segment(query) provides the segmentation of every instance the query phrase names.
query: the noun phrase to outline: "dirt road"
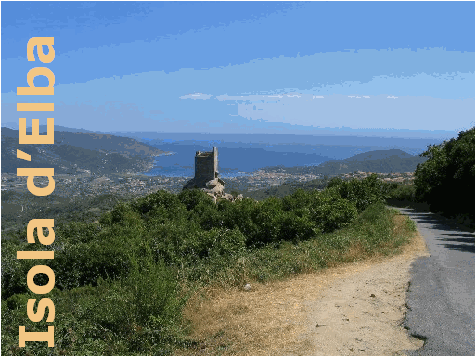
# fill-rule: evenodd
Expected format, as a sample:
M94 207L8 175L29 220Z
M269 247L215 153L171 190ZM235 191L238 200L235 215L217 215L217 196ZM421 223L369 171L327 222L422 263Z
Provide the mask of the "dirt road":
M251 291L235 290L231 291L211 290L207 293L208 299L191 300L185 314L193 323L192 337L203 341L202 345L192 352L181 352L181 354L215 355L219 354L236 355L400 355L405 350L417 350L423 345L423 341L409 336L402 325L406 310L404 297L408 287L410 265L417 257L430 255L422 237L417 234L403 249L401 254L390 258L386 257L375 258L360 262L345 264L316 273L298 276L285 281L263 285L253 285Z

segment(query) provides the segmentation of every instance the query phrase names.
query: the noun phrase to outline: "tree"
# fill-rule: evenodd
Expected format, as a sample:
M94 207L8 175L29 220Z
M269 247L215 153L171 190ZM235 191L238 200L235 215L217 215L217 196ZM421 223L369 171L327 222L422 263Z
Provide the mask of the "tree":
M426 162L418 165L415 174L415 193L418 201L425 202L430 205L430 210L450 215L461 214L468 214L474 221L475 189L475 127L468 130L460 132L457 138L453 138L438 145L432 145L428 147L428 150L419 155L429 157Z

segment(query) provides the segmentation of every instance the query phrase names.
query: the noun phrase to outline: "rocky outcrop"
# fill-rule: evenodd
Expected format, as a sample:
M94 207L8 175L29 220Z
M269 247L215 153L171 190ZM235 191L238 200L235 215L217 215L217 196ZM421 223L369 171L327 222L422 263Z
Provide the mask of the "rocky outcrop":
M233 202L237 201L241 201L244 197L240 194L236 197L230 194L222 192L213 192L212 190L203 188L201 190L205 192L211 197L215 204L219 200L227 200Z

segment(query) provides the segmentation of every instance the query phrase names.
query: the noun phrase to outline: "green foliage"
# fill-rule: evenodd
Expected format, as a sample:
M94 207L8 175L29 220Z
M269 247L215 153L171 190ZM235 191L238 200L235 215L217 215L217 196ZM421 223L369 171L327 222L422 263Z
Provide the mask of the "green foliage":
M280 224L278 237L279 241L285 242L286 241L290 241L294 243L301 241L307 240L315 236L316 232L316 226L314 222L310 219L309 215L298 216L293 212L283 212L280 218Z
M292 194L283 198L283 209L287 211L293 211L303 207L308 207L312 204L313 200L313 193L318 191L306 191L302 189L298 189Z
M410 218L406 217L406 224L409 231L415 232L417 231L417 227L414 221L413 222Z
M404 200L413 202L416 201L415 190L415 185L398 184L394 183L390 185L390 192L389 196L390 198L402 201Z
M198 189L194 189L190 190L184 190L180 192L177 196L181 203L185 204L188 211L192 210L198 205L202 203L206 203L211 204L213 203L210 196L204 192Z
M475 189L475 127L468 130L460 132L458 138L454 138L439 145L429 146L427 151L419 155L428 157L428 159L424 164L419 164L415 173L415 185L416 189L415 194L417 200L428 203L432 211L442 212L446 214L470 214L474 221Z
M26 314L26 304L29 298L42 299L36 295L24 294L11 296L7 301L2 301L2 354L71 355L171 355L171 343L180 339L180 314L187 297L180 298L180 291L174 273L159 262L157 265L145 265L136 269L126 278L114 281L100 279L96 287L84 286L70 290L61 291L54 289L48 296L55 304L55 348L48 348L44 342L28 342L25 348L18 348L18 325L26 325L28 331L46 331L48 324L43 321L35 324L29 320Z
M318 205L311 209L311 217L318 225L322 232L331 232L341 228L351 223L357 216L357 210L355 204L346 199L343 199L334 195L323 195Z
M389 189L388 185L379 180L377 174L373 174L362 180L353 179L353 180L341 183L342 184L338 186L341 197L354 203L359 213L364 211L369 206L376 203L384 203L389 193Z
M299 190L284 198L271 197L259 202L249 198L231 203L225 200L214 204L206 194L198 190L188 190L176 195L162 190L131 202L118 203L111 211L102 215L97 223L69 222L55 226L56 241L49 248L39 244L26 244L26 228L8 240L2 240L2 354L71 355L171 355L178 344L185 344L183 337L185 326L181 320L182 308L193 287L213 283L240 285L251 280L264 281L323 267L329 262L341 259L354 240L361 240L367 251L377 250L381 243L391 239L391 219L381 202L389 189L370 178L361 182L341 182L334 180L326 190ZM33 342L24 349L16 349L18 326L29 322L25 308L28 298L33 297L25 285L28 269L42 260L16 260L16 250L55 250L55 259L48 263L56 274L56 287L48 296L54 300L57 316L55 323L58 339L53 352L39 342ZM45 330L46 322L41 322L26 329ZM46 284L46 275L36 275L36 284Z
M217 209L222 213L223 217L224 225L229 228L233 228L236 226L240 231L246 237L248 246L251 246L258 235L260 230L254 219L255 219L259 209L259 204L252 199L248 198L245 198L241 201L231 203L227 201L221 202L217 205Z
M328 182L327 187L327 188L331 188L335 186L340 186L343 182L343 180L339 177L334 177Z
M259 245L275 242L278 240L280 230L281 222L282 204L280 199L271 197L259 203L254 212L253 221L258 229L258 231L255 237L249 239L253 240L253 243Z
M141 214L145 214L154 209L161 207L167 210L175 211L175 208L180 207L182 203L187 200L182 200L183 196L179 197L172 193L168 192L164 190L160 190L155 193L149 195L143 198L138 199L133 205L133 209Z

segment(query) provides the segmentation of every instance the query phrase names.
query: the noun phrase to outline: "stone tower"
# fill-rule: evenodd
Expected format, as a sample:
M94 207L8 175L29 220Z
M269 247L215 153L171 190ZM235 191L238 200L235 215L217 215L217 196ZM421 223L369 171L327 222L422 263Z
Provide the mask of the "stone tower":
M184 189L201 188L205 188L209 189L214 188L217 186L224 188L224 182L218 178L218 150L214 146L212 152L205 152L197 151L195 157L195 177L189 181L185 184Z
M218 177L217 166L218 151L216 147L213 147L213 150L210 152L203 152L197 151L195 158L195 178L202 178L207 181L213 180Z

